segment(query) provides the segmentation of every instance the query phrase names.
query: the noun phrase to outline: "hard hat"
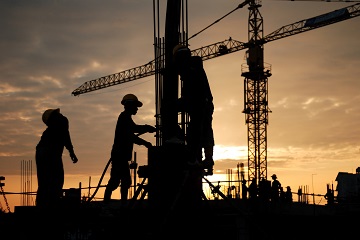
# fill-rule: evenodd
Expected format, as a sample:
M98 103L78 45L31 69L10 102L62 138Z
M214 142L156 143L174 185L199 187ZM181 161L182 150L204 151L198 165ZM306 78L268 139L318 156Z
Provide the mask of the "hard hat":
M177 54L181 52L183 52L190 53L191 56L191 54L190 49L184 45L183 44L179 44L177 45L173 48L173 55L175 58Z
M44 112L42 116L42 120L46 125L48 121L48 120L53 112L55 112L60 113L60 109L58 108L56 109L48 109L45 111Z
M270 177L274 178L277 178L276 174L274 174Z
M125 105L127 103L131 102L135 102L137 106L137 107L141 107L143 104L143 103L139 101L137 97L133 94L126 94L123 98L121 102L121 104Z

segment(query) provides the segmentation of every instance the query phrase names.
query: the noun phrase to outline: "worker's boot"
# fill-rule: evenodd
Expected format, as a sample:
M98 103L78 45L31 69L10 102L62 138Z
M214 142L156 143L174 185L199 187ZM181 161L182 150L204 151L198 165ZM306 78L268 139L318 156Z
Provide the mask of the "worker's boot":
M104 193L104 200L103 198L104 203L106 203L110 202L112 193L112 191L106 188L105 192Z
M128 188L126 188L122 187L120 191L121 193L121 203L122 207L126 207L128 203Z

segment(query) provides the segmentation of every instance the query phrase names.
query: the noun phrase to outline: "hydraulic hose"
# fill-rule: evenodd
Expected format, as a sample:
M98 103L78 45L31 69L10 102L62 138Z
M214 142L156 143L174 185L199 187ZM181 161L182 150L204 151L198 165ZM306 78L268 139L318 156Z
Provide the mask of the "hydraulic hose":
M89 202L93 199L97 192L100 187L102 180L107 170L107 169L111 162L111 158L110 158L105 167L102 174L98 184L94 192L90 198L88 198L87 202Z

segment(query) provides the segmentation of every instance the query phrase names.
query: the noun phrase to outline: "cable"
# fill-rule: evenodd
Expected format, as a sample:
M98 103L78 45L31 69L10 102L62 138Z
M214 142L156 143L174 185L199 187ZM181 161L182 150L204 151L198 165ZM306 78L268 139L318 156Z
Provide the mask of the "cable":
M193 35L189 38L187 39L189 40L194 37L196 36L210 27L216 23L218 23L218 22L226 17L238 9L243 7L244 4L239 4L237 7L222 17L218 19L208 26L203 29L197 33ZM246 2L247 4L247 1Z
M90 198L88 198L87 202L89 202L93 199L97 192L100 187L100 185L105 174L109 165L111 162L111 158L110 158L106 165L104 170L103 171L102 175L96 188L94 192Z

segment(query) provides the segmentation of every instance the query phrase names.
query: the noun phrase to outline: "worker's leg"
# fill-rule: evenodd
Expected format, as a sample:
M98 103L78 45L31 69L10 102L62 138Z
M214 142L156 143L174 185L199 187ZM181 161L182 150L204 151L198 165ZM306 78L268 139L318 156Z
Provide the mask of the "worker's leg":
M204 113L203 123L202 128L203 126L202 135L202 145L204 149L205 161L204 159L203 164L204 168L212 168L214 164L213 158L214 142L214 135L212 125L212 120L213 108L214 110L213 104L209 104L205 109L206 109Z
M127 204L128 196L128 192L129 188L122 186L121 187L121 192L120 190L121 194L121 203L123 206Z
M202 159L202 150L201 146L202 130L202 117L203 117L200 111L200 110L196 112L192 112L190 115L190 119L188 131L187 136L187 140L191 156L191 159L188 161L191 163L201 163Z
M48 193L47 192L49 188L48 181L49 174L49 170L47 168L47 164L49 161L42 153L42 152L37 150L36 153L36 160L37 178L38 186L36 198L36 206L44 207L48 201L47 200Z
M121 202L124 207L127 203L128 197L128 191L130 187L132 182L131 175L130 171L129 162L125 162L127 163L123 163L121 169L121 192L120 190L121 196Z
M111 198L112 193L112 189L111 191L109 187L108 189L108 185L105 190L104 197L103 201L105 202L109 202Z
M120 166L117 165L119 164L113 164L112 162L112 166L110 174L110 178L106 187L104 194L104 202L109 202L111 198L112 192L116 189L117 189L120 183L120 176L121 178L120 170Z

